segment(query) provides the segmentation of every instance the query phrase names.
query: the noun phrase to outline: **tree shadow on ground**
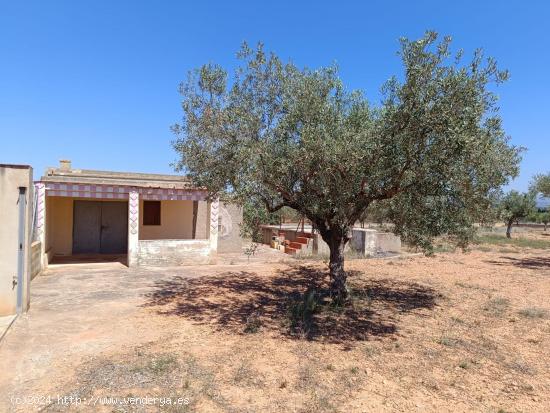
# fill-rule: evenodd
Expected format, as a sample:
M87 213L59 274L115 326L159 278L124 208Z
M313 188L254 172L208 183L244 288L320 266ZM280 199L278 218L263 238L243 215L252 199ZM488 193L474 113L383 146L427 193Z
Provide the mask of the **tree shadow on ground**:
M159 314L183 317L196 323L244 334L252 321L260 330L277 332L291 338L303 338L335 343L357 340L366 340L370 338L395 334L399 315L419 309L432 309L436 304L436 298L440 296L432 288L411 282L402 282L386 279L368 279L355 272L349 272L349 280L352 287L352 298L349 304L340 307L332 304L329 297L329 282L327 272L308 266L297 266L264 275L246 271L226 272L218 275L193 278L175 277L155 282L154 290L146 295L146 307L155 307ZM317 305L309 312L304 310L304 299L311 290L317 295Z
M498 260L491 260L487 262L494 265L505 266L514 266L522 268L533 269L550 269L550 258L544 257L534 257L520 258L505 256L500 256Z

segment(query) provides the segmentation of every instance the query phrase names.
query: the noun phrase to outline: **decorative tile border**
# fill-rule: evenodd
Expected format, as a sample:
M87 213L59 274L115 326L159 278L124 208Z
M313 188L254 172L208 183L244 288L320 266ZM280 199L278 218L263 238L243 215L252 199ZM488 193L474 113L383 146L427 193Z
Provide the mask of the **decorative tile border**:
M198 190L173 189L151 188L105 185L90 185L74 184L52 183L47 183L45 188L47 196L81 197L86 198L123 199L128 199L128 194L132 191L137 191L143 200L176 200L199 201L205 200L207 192ZM45 183L37 183L37 185L41 184Z
M217 199L212 202L211 206L210 221L210 228L211 234L217 234L218 230L219 205L219 200Z
M137 234L139 225L138 221L139 205L139 195L137 191L131 191L129 194L129 220L130 230L131 234Z
M90 198L96 198L119 199L128 199L128 193L113 193L91 192L65 191L63 190L47 190L46 193L47 196L75 197Z
M36 209L37 207L36 216L36 231L37 237L39 240L43 233L45 221L45 192L46 192L44 183L35 183L35 188L37 195L37 202Z

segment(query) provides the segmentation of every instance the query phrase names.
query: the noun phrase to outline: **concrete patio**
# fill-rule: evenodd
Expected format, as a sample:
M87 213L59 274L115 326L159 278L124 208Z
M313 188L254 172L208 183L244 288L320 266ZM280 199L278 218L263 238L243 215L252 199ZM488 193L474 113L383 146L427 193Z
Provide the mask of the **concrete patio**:
M252 267L270 262L277 262L288 257L283 254L265 247L248 260L243 254L220 254L218 265L152 268L129 268L119 262L103 262L79 264L62 264L50 266L46 272L32 282L31 309L15 321L0 343L0 412L25 411L38 411L43 405L12 405L12 397L45 396L40 389L47 388L47 383L63 384L71 374L78 374L78 366L88 359L97 355L156 340L162 335L162 329L151 327L147 311L142 305L146 300L145 296L154 289L155 282L175 277L194 278L238 269L244 265Z
M15 319L16 319L16 315L7 315L9 316L4 316L0 317L0 340L3 340L2 339Z

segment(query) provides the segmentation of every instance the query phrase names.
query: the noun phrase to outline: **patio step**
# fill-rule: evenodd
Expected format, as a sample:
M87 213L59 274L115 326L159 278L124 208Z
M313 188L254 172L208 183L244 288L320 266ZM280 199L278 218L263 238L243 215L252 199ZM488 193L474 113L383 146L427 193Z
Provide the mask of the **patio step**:
M309 241L310 238L301 236L297 236L299 237L296 237L295 242L302 244L303 244L307 245Z
M285 253L291 255L295 255L297 253L297 249L295 248L286 246L285 249Z
M297 242L290 242L289 246L294 249L299 250L301 249L304 244Z

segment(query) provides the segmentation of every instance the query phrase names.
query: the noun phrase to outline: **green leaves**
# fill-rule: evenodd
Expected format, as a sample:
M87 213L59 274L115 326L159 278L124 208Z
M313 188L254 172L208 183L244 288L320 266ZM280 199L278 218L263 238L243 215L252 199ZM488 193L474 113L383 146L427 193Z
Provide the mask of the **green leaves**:
M535 176L531 185L531 190L541 193L542 195L546 197L550 197L550 173L549 173L545 175L543 174L539 174Z
M506 222L526 217L532 214L536 209L536 202L535 193L531 191L526 193L519 193L518 191L512 190L503 196L499 204L501 217Z
M462 65L462 52L452 55L450 37L438 42L436 33L428 31L423 38L413 41L402 38L400 55L404 66L404 79L402 83L394 77L383 86L383 102L379 107L370 106L361 91L346 91L335 66L313 70L282 62L276 55L266 53L261 43L255 50L245 44L237 56L241 63L230 81L221 66L209 64L192 73L181 88L183 116L182 124L172 127L177 136L173 146L181 157L177 167L188 172L197 184L208 187L213 196L224 192L243 202L252 198L261 201L270 213L289 206L306 216L323 232L334 231L343 234L376 203L383 206L388 218L395 223L395 231L411 242L428 249L434 236L448 233L464 245L471 236L472 223L482 219L490 208L492 196L510 177L517 176L521 150L510 145L502 127L495 96L488 85L506 80L506 72L499 71L494 59L485 59L481 51L476 52L471 62Z

